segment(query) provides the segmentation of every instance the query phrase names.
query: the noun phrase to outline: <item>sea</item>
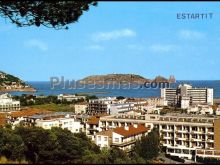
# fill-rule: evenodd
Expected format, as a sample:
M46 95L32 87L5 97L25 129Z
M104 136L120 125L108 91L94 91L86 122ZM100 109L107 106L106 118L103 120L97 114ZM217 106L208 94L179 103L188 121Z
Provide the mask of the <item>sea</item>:
M131 86L126 85L110 86L97 85L93 86L86 85L82 86L71 86L65 85L67 86L61 85L52 87L52 84L49 82L36 82L30 81L32 82L26 82L36 89L36 92L9 92L10 94L15 95L29 94L38 95L42 95L46 96L50 95L69 94L84 94L95 95L99 97L107 97L120 96L133 98L160 97L160 88L164 87L163 85L168 85L166 84L147 84ZM176 88L179 84L188 84L193 86L194 87L199 88L203 88L205 87L214 89L214 98L216 99L220 99L220 80L179 80L175 82L177 83L172 83L165 87Z

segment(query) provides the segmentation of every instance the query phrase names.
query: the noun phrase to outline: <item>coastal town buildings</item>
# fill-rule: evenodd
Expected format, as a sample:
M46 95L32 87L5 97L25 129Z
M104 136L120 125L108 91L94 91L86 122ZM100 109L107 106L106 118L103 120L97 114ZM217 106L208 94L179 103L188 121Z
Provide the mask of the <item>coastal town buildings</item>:
M62 100L60 101L65 100L69 102L80 100L84 100L87 98L84 96L79 96L67 94L59 94L57 98L59 99L57 100Z
M216 157L220 158L220 155L217 154L220 149L220 118L216 117L209 117L201 115L199 116L197 115L195 116L183 114L178 116L173 114L167 115L139 115L141 116L125 115L116 115L106 116L100 117L99 124L100 128L104 131L113 128L130 125L139 124L153 124L153 126L158 128L160 133L161 141L161 145L166 153L171 155L189 159L195 159L202 155L198 153L201 153L211 151L211 154L205 154L201 156Z
M192 88L192 86L187 84L183 84L181 85L180 85L176 88L162 88L161 91L161 97L168 101L168 105L172 106L176 106L180 107L184 109L188 108L190 105L199 104L204 104L213 105L213 89L211 88Z
M157 97L150 97L146 99L148 105L153 106L167 106L168 105L168 101L163 98Z
M0 95L0 112L4 112L15 111L19 111L20 109L20 101L17 101L13 100L11 95L7 93Z
M216 115L220 115L220 106L219 104L215 112Z
M74 106L75 113L78 114L85 114L87 111L88 107L88 103L86 102L79 102L81 103L76 103Z
M35 125L36 127L40 127L46 129L51 129L53 127L60 127L60 128L69 130L73 133L78 133L83 131L83 126L80 121L75 118L76 117L72 117L69 115L64 116L66 117L62 117L52 116L54 117L48 116L43 118L39 120L37 120Z
M134 104L132 103L113 103L115 104L110 104L109 109L109 114L112 115L112 114L125 113L130 111L134 109Z
M112 146L116 147L125 151L128 152L132 151L132 147L134 146L136 140L142 139L141 138L142 136L146 136L150 131L152 129L149 127L145 127L144 124L133 124L135 125L131 125L122 127L117 127L113 129L108 129L110 130L103 131L96 133L95 138L95 142L100 148L104 148L104 147L108 148Z
M110 111L110 105L117 102L116 97L105 97L107 98L102 98L89 100L88 110L87 113L90 114L97 114L108 113L109 115Z

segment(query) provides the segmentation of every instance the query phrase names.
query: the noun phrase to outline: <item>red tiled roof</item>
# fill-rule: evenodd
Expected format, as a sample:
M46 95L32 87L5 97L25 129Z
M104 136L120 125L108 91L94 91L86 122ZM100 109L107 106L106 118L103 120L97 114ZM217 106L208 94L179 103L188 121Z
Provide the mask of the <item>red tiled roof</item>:
M40 109L30 108L30 109L13 112L10 113L11 117L21 117L24 116L22 117L27 116L31 116L36 114L40 114L51 113L51 112L46 110Z
M98 116L93 116L89 118L87 122L89 124L93 124L97 125L99 122L100 117Z
M113 130L113 132L114 132L121 135L125 137L127 137L140 134L143 133L148 132L149 129L143 125L142 124L138 124L137 128L136 128L132 125L130 125L128 130L125 130L125 127L118 127Z
M7 124L6 123L6 114L0 114L0 126Z

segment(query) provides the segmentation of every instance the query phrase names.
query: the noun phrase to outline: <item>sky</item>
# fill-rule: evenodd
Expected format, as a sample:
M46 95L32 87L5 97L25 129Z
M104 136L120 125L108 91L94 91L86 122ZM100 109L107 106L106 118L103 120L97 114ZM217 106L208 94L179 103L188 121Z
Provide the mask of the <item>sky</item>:
M122 73L137 74L151 79L159 75L166 77L173 75L179 80L220 80L219 66L220 60L220 2L99 2L97 7L91 6L89 11L84 13L80 18L78 22L69 25L69 30L56 30L44 27L17 27L8 20L0 17L0 70L15 75L26 81L49 81L51 77L59 77L64 76L65 80L78 80L90 75L95 75L115 73ZM177 19L177 13L213 13L212 19L201 19L197 20L187 19Z

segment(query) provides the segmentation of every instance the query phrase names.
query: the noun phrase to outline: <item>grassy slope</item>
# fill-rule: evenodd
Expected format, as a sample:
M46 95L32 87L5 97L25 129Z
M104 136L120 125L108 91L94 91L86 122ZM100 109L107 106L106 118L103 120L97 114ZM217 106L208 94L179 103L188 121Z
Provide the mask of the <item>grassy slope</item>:
M33 108L45 109L46 110L60 112L58 111L62 112L60 111L65 112L74 112L74 107L72 107L69 105L60 104L56 104L52 103L53 104L48 104L36 105L30 106Z

